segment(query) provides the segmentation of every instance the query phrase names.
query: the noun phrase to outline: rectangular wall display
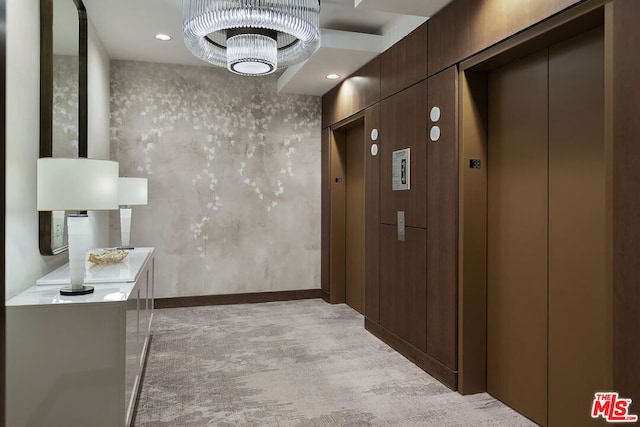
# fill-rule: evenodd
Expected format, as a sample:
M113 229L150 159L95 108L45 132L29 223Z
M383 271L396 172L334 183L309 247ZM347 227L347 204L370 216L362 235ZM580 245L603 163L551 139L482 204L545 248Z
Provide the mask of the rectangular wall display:
M395 191L410 190L410 147L405 149L392 152L392 190Z

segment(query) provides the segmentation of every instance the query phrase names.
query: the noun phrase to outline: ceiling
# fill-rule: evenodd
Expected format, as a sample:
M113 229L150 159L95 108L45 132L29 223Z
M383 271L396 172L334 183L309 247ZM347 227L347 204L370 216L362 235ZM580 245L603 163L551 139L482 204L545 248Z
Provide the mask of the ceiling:
M321 45L314 55L305 62L288 68L278 77L278 88L280 92L316 95L322 95L341 81L325 79L327 74L334 73L346 77L392 45L421 24L451 0L321 0ZM182 39L182 0L84 0L88 14L111 59L208 66L208 64L192 55L186 48ZM162 33L172 36L172 40L165 42L155 40L154 35Z

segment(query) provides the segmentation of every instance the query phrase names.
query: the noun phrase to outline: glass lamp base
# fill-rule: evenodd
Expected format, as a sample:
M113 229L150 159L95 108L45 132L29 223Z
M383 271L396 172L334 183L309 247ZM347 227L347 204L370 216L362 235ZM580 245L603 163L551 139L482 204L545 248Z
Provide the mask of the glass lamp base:
M62 288L60 290L60 294L63 295L67 296L80 295L84 295L89 294L94 292L94 287L92 286L88 286L84 285L79 288L72 288L71 286Z

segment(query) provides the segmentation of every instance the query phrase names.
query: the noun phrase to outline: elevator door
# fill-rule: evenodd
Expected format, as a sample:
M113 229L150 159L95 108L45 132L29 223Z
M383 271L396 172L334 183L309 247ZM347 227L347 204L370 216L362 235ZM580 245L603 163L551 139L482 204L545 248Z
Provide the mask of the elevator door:
M610 389L607 378L610 343L607 332L607 281L605 156L604 133L604 51L603 30L601 28L549 48L549 327L549 387L548 402L549 426L579 425L601 425L600 420L591 419L590 412L595 392Z
M604 112L604 66L603 31L599 28L509 64L489 74L487 276L487 388L489 392L541 425L584 425L592 422L589 411L594 392L606 389L606 286Z
M364 219L365 211L364 135L364 125L360 124L346 131L346 216L345 269L346 304L363 314L364 306L364 247L365 225Z
M487 259L487 391L541 425L546 422L547 390L547 180L547 51L544 50L492 72L489 78L488 212Z

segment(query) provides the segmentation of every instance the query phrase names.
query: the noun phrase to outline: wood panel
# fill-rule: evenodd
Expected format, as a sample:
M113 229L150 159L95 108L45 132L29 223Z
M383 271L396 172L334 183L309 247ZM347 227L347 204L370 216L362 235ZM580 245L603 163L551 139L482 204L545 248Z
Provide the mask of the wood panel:
M365 227L366 231L365 238L365 316L379 323L379 306L380 236L380 155L374 156L370 154L370 148L372 144L383 144L384 136L380 131L380 105L379 102L365 111L365 138L366 142L365 157ZM378 130L378 140L374 142L370 136L373 129Z
M381 131L384 135L384 143L380 145L381 166L380 185L381 209L381 222L385 224L397 224L397 211L404 211L407 226L426 228L427 224L427 201L425 196L427 188L427 82L423 81L381 102ZM392 151L411 148L410 190L400 191L392 191Z
M640 15L640 3L636 0L615 0L613 6L613 103L613 161L615 166L613 172L614 197L613 240L614 290L613 361L614 389L624 397L633 399L632 413L640 414L640 333L640 292L637 284L640 273L640 224L638 213L640 209L640 181L638 171L640 160L640 122L637 115L640 110L640 85L637 80L640 61L637 50L640 45L640 27L637 20Z
M345 131L346 139L346 166L345 183L346 187L345 228L345 261L346 265L345 292L345 299L346 303L360 313L364 313L364 286L365 266L364 262L365 252L365 179L364 124L361 120L358 125Z
M430 19L428 29L428 75L432 75L473 55L488 47L517 33L581 1L582 0L550 0L546 1L532 0L515 1L511 0L456 0L449 4Z
M325 128L341 121L380 101L380 57L378 56L358 70L322 97L322 127Z
M427 76L427 23L425 22L401 40L380 55L381 65L381 75L380 82L381 98L384 99L426 78Z
M451 67L428 80L428 109L438 106L441 111L441 117L435 122L428 120L429 129L437 125L441 131L440 140L428 142L428 157L427 202L428 213L427 266L427 353L453 370L457 369L457 300L458 176L458 136L457 67Z
M399 241L397 237L397 226L381 225L380 230L381 255L380 276L380 325L392 332L421 351L426 353L426 263L425 265L427 233L425 229L406 227L406 241Z
M328 127L322 130L321 139L321 238L321 287L323 294L323 298L328 301L330 289L330 273L329 269L330 263L330 199L331 177L330 170L331 140L331 131Z
M568 39L583 33L587 30L601 26L604 21L604 4L609 0L590 0L573 7L525 30L465 60L458 66L462 69L468 69L472 68L476 71L482 70L489 71L504 65L554 44Z
M603 27L576 37L549 48L549 257L548 261L549 299L549 425L600 424L600 420L591 419L589 408L595 392L611 388L607 366L611 345L609 338L611 327L610 310L607 306L606 205L604 135L604 53Z
M547 51L543 50L492 72L489 76L488 156L487 273L487 391L491 394L538 423L547 424L547 306L548 302L547 281L548 180L547 175L548 148L547 139Z
M211 295L164 298L154 298L154 309L205 306L242 304L272 302L281 301L288 301L321 298L321 289L309 289L307 290L301 290L279 291L251 293Z
M487 83L485 75L468 71L460 74L460 99L461 105L460 148L459 225L459 246L458 347L459 358L458 365L458 387L461 394L471 394L486 391L486 357L487 351L486 310L487 286L486 281L487 179ZM481 169L469 168L471 159L480 161Z
M346 168L346 144L344 132L331 132L330 186L330 264L329 268L330 276L330 303L345 303L345 277L346 272L345 255L345 240L346 226L345 222L346 194L345 180Z

